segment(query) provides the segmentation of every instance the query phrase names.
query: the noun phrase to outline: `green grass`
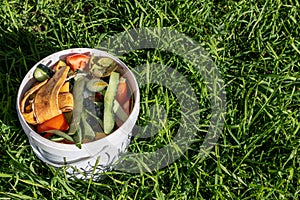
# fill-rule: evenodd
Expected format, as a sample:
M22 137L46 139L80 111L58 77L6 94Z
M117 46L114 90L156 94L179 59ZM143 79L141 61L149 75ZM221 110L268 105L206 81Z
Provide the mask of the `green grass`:
M0 5L0 81L1 95L0 106L1 110L0 161L0 199L300 199L300 158L298 152L300 145L299 119L300 87L300 53L299 2L294 0L240 1L128 1L100 1L92 0L80 1L50 0L38 1L4 0ZM217 144L205 159L200 158L198 152L210 121L210 98L203 80L190 63L173 53L150 49L134 51L122 56L122 60L131 68L148 63L166 64L182 73L190 83L194 89L201 112L195 140L188 150L175 162L159 170L137 174L113 171L106 173L104 180L98 182L67 179L65 175L54 168L45 164L35 156L19 123L15 106L18 87L27 71L40 59L59 50L75 47L95 47L115 34L135 28L145 27L168 27L186 35L201 44L208 52L217 66L224 81L227 100L224 127ZM179 123L178 104L175 94L163 87L148 84L141 88L141 112L138 122L139 126L151 122L150 106L162 105L167 114L167 124L152 138L134 138L129 148L132 152L154 151L164 146L173 138Z

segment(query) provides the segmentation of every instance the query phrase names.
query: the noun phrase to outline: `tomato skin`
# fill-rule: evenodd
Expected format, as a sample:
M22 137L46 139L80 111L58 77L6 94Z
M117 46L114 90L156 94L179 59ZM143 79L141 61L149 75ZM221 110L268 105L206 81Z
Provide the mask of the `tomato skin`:
M41 133L46 131L53 130L67 131L69 129L69 125L66 120L64 114L60 114L53 118L46 121L42 123L37 125L36 130L37 128L37 132Z
M73 71L80 70L84 70L88 63L90 58L90 56L83 54L79 54L79 53L77 54L73 54L66 57L66 63L70 66Z

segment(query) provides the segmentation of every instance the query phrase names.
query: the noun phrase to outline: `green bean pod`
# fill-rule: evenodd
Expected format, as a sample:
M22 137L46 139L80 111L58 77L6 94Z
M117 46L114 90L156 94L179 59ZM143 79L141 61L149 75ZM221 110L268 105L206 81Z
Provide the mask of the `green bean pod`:
M120 120L124 122L128 119L128 115L127 114L117 100L114 100L113 110L116 115Z
M68 130L68 135L74 135L74 139L76 144L79 148L81 147L82 137L80 129L79 131L80 127L81 114L83 111L83 93L85 88L86 78L82 76L78 76L75 81L73 91L74 105L72 121L71 122L69 132Z
M46 131L44 132L51 133L52 133L65 139L69 141L74 142L73 138L64 132L57 130L48 130L50 131Z
M82 136L83 140L87 142L90 141L94 140L95 136L94 130L92 128L88 123L87 120L87 113L88 112L84 111L82 113L82 119L83 129Z
M74 139L74 141L77 147L81 149L82 141L82 134L83 136L82 131L80 124L80 122L73 137Z
M114 100L115 100L118 88L119 78L120 77L119 73L115 72L112 72L110 76L109 83L104 98L104 116L103 125L104 133L108 134L111 133L114 127L115 123L113 108Z

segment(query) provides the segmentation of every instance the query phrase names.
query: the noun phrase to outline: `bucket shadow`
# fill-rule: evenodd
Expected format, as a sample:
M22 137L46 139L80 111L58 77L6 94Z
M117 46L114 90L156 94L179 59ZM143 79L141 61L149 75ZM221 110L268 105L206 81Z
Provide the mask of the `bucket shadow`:
M25 29L21 29L17 30L11 30L3 31L0 37L1 46L0 47L0 85L2 97L0 102L1 116L1 120L5 125L15 127L19 127L21 130L20 124L18 120L16 108L16 99L19 86L22 80L30 68L37 62L44 57L58 50L58 48L54 46L48 41L39 36L39 33L30 32Z

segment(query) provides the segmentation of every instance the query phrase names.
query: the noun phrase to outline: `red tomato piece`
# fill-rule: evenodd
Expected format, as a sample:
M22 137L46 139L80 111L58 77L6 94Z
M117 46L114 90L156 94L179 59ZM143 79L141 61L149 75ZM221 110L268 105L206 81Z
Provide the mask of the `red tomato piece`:
M66 57L66 62L69 66L70 64L71 69L74 70L74 71L79 69L80 70L84 70L88 63L90 58L90 56L83 54L73 54Z

